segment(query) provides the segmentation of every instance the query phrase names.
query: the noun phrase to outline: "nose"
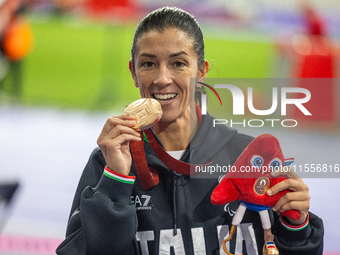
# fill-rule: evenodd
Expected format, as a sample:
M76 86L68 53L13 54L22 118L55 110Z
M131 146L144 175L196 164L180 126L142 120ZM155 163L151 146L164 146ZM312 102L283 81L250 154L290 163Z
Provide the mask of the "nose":
M172 80L171 76L171 72L167 66L165 65L161 65L158 70L157 74L155 78L154 83L162 87L164 87L170 84L171 84Z

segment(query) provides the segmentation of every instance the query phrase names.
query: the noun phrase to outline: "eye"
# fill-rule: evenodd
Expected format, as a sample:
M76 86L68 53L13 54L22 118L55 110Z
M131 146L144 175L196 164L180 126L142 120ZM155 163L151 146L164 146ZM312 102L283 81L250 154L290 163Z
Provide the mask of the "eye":
M184 62L176 61L174 64L175 67L184 67L185 65L185 63Z
M261 167L263 163L263 158L257 155L255 155L251 158L250 163L251 165L255 167Z
M282 161L278 158L274 158L270 163L269 167L274 170L282 166Z
M155 64L152 62L149 61L145 62L141 65L144 67L149 68L154 66Z

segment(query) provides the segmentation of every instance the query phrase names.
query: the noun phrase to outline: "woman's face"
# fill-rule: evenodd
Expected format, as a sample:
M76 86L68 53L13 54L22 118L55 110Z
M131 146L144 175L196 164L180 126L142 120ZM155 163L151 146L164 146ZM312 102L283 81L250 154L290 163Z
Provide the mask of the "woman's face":
M150 31L144 34L138 41L136 45L136 50L134 58L135 62L135 69L134 71L130 60L129 67L136 87L139 87L141 98L153 98L159 101L162 107L163 115L160 122L172 122L186 113L190 113L190 99L193 103L195 88L195 84L191 82L191 78L203 81L206 75L208 68L208 63L206 63L206 67L200 72L197 65L197 56L193 48L192 40L187 37L186 33L174 28L168 28L162 32Z

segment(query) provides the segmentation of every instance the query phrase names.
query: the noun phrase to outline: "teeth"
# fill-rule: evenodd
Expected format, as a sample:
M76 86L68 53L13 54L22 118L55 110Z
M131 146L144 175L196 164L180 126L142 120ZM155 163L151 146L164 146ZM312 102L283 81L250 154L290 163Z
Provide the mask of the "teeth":
M163 100L168 100L173 98L177 95L175 94L154 94L154 96L156 99Z

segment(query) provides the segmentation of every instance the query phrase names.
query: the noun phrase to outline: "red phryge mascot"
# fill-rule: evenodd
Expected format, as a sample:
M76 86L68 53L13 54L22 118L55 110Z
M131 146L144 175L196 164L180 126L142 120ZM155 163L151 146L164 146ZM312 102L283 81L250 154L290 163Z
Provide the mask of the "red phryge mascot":
M242 220L246 209L250 209L259 212L262 224L264 230L265 242L263 249L263 254L279 254L274 242L274 237L271 232L271 226L268 211L269 208L273 207L282 196L291 191L285 190L280 192L272 196L267 196L267 190L276 184L288 178L281 176L274 178L270 175L270 171L281 171L282 167L288 166L293 163L293 159L287 159L285 160L278 140L273 136L269 134L263 134L254 139L247 147L239 157L231 169L222 180L212 193L211 198L212 203L218 205L222 205L236 200L240 201L240 205L236 213L233 218L232 225L228 239L224 240L223 244L223 248L226 253L232 255L226 248L226 242L231 240L237 226ZM288 210L281 214L287 217L296 220L300 218L300 213L296 210Z

